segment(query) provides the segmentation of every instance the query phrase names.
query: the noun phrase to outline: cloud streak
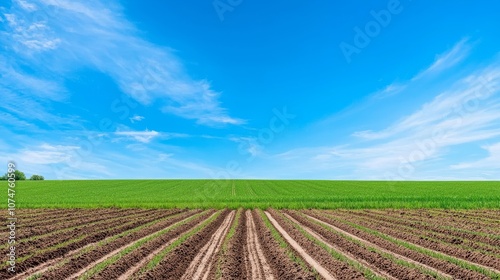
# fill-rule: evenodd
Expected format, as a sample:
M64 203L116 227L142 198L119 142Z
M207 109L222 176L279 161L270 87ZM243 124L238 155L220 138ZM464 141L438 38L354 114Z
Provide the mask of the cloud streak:
M3 16L6 20L5 29L2 33L2 42L6 47L41 72L62 75L82 67L92 67L112 77L121 90L146 106L156 101L163 105L163 112L194 120L200 124L212 126L228 124L236 125L243 124L243 120L229 116L226 109L221 106L220 93L212 89L207 80L194 80L188 75L181 61L170 48L158 46L141 38L137 29L125 17L118 2L93 0L87 1L52 0L27 1L13 1L10 11L3 12Z
M162 132L162 133L152 130L147 130L143 131L116 131L114 134L117 136L122 136L129 139L132 139L139 142L144 143L148 143L152 141L153 139L158 138L168 139L177 138L181 138L190 137L187 134L175 133Z
M414 81L437 74L447 69L451 68L455 66L465 59L469 54L472 47L470 43L468 38L464 38L453 46L451 49L444 53L437 56L433 64L415 76L411 81Z
M495 171L498 175L500 172L500 142L492 145L486 146L481 147L488 152L488 156L479 160L470 162L465 162L450 166L452 169L463 170L479 170L484 171L488 170Z
M357 144L352 143L343 145L316 147L306 147L294 149L273 156L269 159L276 165L285 166L299 174L316 174L333 170L347 172L353 178L406 180L430 176L426 172L428 166L444 159L452 147L489 140L494 140L500 138L500 65L495 63L462 78L415 111L384 129L377 131L359 131L352 134L359 140ZM487 147L491 157L475 163L464 163L452 167L456 169L477 166L485 166L498 158L498 146Z

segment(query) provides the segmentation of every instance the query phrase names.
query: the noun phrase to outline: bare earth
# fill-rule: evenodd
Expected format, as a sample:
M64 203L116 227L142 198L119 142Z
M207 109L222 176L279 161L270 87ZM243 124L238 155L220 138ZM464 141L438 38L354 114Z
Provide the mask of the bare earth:
M0 279L83 279L201 279L240 279L263 280L290 279L500 279L500 219L498 210L276 210L201 210L173 209L169 210L151 209L38 209L34 210L19 210L16 246L16 273L9 272L6 256L1 265ZM8 252L9 244L2 244L4 252Z

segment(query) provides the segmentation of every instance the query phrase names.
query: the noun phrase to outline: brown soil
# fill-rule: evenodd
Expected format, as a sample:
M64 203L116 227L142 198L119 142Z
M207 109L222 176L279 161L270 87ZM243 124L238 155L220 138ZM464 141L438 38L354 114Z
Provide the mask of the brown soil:
M444 278L465 279L490 279L481 273L463 268L450 262L429 256L386 239L376 233L362 231L355 226L362 226L397 240L406 242L418 248L453 257L500 275L500 210L441 210L437 209L409 210L270 210L263 212L287 243L280 244L265 225L259 211L243 210L236 216L235 211L223 210L215 220L167 254L154 269L143 274L137 272L164 249L214 214L216 210L194 210L128 209L109 208L105 209L21 209L17 211L18 222L16 252L19 259L16 265L17 275L7 273L5 261L0 267L0 279L20 280L40 273L39 279L51 279L58 280L75 278L96 265L115 256L134 243L159 231L179 223L177 227L145 243L95 275L91 279L155 279L248 279L255 280L272 279L363 279L365 275L349 262L356 261L379 277L387 279L431 279L434 272ZM235 217L239 219L233 236L227 240L227 235L232 224L236 222ZM148 226L118 238L121 233L151 222ZM331 249L342 254L348 261L340 261L331 255ZM417 268L408 267L391 259L404 260ZM99 241L111 238L106 245L98 245ZM196 214L193 219L183 224L184 220ZM310 236L323 244L309 240ZM39 238L35 240L27 240L31 237Z
M316 279L315 275L291 260L288 256L287 253L273 237L271 231L267 228L262 219L255 209L252 214L258 236L259 241L262 246L263 253L271 268L273 277L276 279L304 279L311 280ZM298 256L297 252L295 255Z
M414 225L414 229L408 228L401 228L392 224L377 220L371 219L369 220L360 218L354 215L345 216L340 214L343 218L349 218L351 221L363 226L368 227L389 235L426 248L434 251L438 251L461 259L466 260L479 266L484 266L487 268L500 269L500 259L496 258L492 256L483 254L479 252L472 252L453 245L436 242L421 236L419 232L420 228L419 225ZM500 271L496 271L495 272L500 273Z
M132 258L132 262L126 259L120 260L126 272L119 274L122 272L111 274L112 275L120 275L118 279L121 280L125 280L132 276L143 267L150 261L158 254L163 250L169 246L179 238L193 228L198 226L215 214L215 212L211 210L207 212L186 224L166 234L170 234L171 236L164 235L158 239L158 238L146 244L140 249L135 251L130 255L126 256ZM158 246L154 246L162 240L164 241L168 238L170 238L169 241ZM109 270L116 272L116 268L119 263L112 265L115 267L109 267ZM98 277L105 274L105 272L99 274ZM143 254L149 252L150 252L148 256ZM135 264L132 266L130 266L131 262ZM139 257L139 255L144 255L144 257ZM140 261L134 263L138 259ZM102 278L107 279L106 276Z
M483 220L487 222L492 222L498 224L500 224L500 220L498 218L498 213L490 211L483 211L481 210L477 211L471 210L473 211L467 210L469 211L459 210L454 210L436 209L432 209L433 212L436 212L450 214L454 217L458 217L468 219L479 220Z
M219 260L221 261L220 268L220 279L234 280L243 279L248 279L248 275L245 269L245 264L244 260L246 255L245 250L247 230L247 226L246 223L247 219L246 215L242 213L240 216L239 223L234 235L229 242L227 246L227 251L219 255Z
M172 215L174 217L168 217L164 220L147 227L131 234L117 239L110 243L102 247L98 250L92 250L82 255L73 257L69 256L65 256L66 259L70 257L70 261L57 269L44 274L40 279L68 279L72 275L73 275L83 268L100 259L114 251L127 246L145 237L172 225L199 212L199 210L195 211L188 211L176 216Z
M106 216L94 222L78 226L70 231L66 231L45 235L38 239L18 242L19 247L18 256L23 256L26 254L31 254L40 248L47 248L78 237L83 235L87 235L94 232L108 229L125 224L125 223L138 220L150 219L152 217L156 217L160 215L170 214L168 213L163 213L158 211L154 213L149 212L141 214L133 214L132 211L130 215L122 216Z
M43 219L42 223L35 225L25 225L22 219L18 236L19 240L26 238L33 237L41 235L59 230L63 230L67 228L76 227L89 224L95 222L102 221L113 218L137 215L144 213L143 211L139 212L132 211L128 210L129 211L121 211L117 212L115 211L101 212L91 213L67 219L65 218L54 220L47 219ZM145 212L146 213L151 213L151 209L150 211Z
M226 210L214 220L199 232L195 234L168 254L152 271L147 272L139 278L143 279L181 279L187 269L199 251L208 243L212 236L223 223L231 212Z
M22 228L28 228L34 229L48 225L53 226L60 224L62 222L69 222L78 223L80 219L94 218L98 218L101 216L117 216L128 213L132 210L128 209L104 209L106 210L100 209L94 210L84 209L86 210L81 209L81 210L75 213L72 211L69 213L62 213L58 215L37 217L37 218L30 221L23 219L20 220ZM152 210L133 210L134 213L137 214L154 211Z
M495 228L490 231L486 226L472 225L470 221L468 223L464 221L456 221L450 220L450 217L444 216L433 216L433 218L421 217L409 217L400 213L373 211L354 211L361 215L369 216L381 220L408 226L413 227L418 224L420 228L434 232L441 233L450 236L454 236L473 241L488 243L497 246L499 235L491 232L498 232L500 235L500 229Z
M35 267L46 262L64 255L72 251L91 243L97 242L105 238L133 228L143 224L147 223L156 219L170 215L171 212L166 211L162 214L161 211L154 215L149 215L146 217L139 217L131 221L123 220L118 220L108 225L107 224L86 228L82 239L71 243L48 252L37 254L16 265L16 269L17 273L23 272L33 267ZM4 268L0 273L0 279L5 279L12 276ZM69 239L62 235L59 240L71 240L74 238L80 236L77 234L66 234L70 235ZM36 252L46 247L38 246L40 247L33 247L32 252ZM20 250L27 252L31 252L21 247ZM59 244L61 243L55 240L55 244Z
M329 217L326 215L331 215L331 212L327 213L320 211L313 211L307 210L305 213L354 235L364 240L366 240L387 250L391 251L438 270L446 274L451 275L455 278L464 279L489 279L481 274L476 272L464 269L458 266L442 260L434 258L413 250L400 246L389 241L366 232L357 229L345 223Z
M55 218L60 217L63 215L77 214L78 213L80 209L17 209L16 214L17 218L22 219L28 221L33 221L37 219L38 218L57 217Z
M231 212L226 218L220 227L213 235L209 241L197 254L182 277L181 279L185 280L196 279L196 280L201 279L206 280L208 277L211 269L217 260L215 257L220 249L225 236L229 230L232 222L235 215L235 211L231 211Z
M341 276L349 274L351 279L363 279L362 275L358 272L351 268L345 263L335 260L324 250L308 239L296 229L282 218L276 211L271 210L265 213L273 225L293 249L313 268L325 279L348 279ZM343 273L338 273L339 271L343 271Z
M477 234L473 234L461 231L454 231L431 224L395 217L388 215L383 215L375 213L363 211L364 212L352 211L353 214L363 218L382 223L387 226L415 234L421 237L435 239L447 243L451 246L463 247L469 250L483 251L487 252L491 255L500 255L500 246L496 245L500 240L484 236Z
M117 239L103 247L99 247L99 249L94 249L78 256L83 250L90 246L98 244L96 243L91 243L70 252L69 252L63 256L50 260L36 267L32 268L18 275L12 280L23 279L28 276L36 274L41 274L40 279L44 279L48 274L49 279L57 279L59 276L64 277L74 272L70 270L71 263L76 263L86 258L90 260L94 260L119 244L122 244L135 237L140 238L144 234L151 230L155 230L157 227L161 227L167 223L171 223L178 219L189 216L195 213L194 211L187 211L189 212L179 213L177 218L175 214L169 217L163 219L159 219L157 223L153 224L149 227L138 232L127 235ZM69 260L69 262L64 265L59 265L61 262ZM50 269L52 272L45 273ZM55 269L56 264L59 268Z
M384 215L388 215L416 222L422 222L430 224L436 224L436 226L458 232L469 231L481 233L500 235L500 225L475 219L458 217L452 212L444 212L437 210L420 209L422 210L370 210L370 212L375 212Z
M246 217L246 230L247 228L246 236L246 240L245 265L247 273L247 279L258 280L274 280L270 266L264 255L262 247L259 241L255 223L251 214L251 210L246 210L244 217Z
M396 279L434 279L429 275L422 274L419 270L399 265L391 260L384 257L380 254L367 249L353 242L339 236L308 220L294 212L287 212L302 225L310 229L315 233L319 234L323 238L330 244L334 245L337 249L337 250L348 256L352 259L360 261L365 261L366 265L382 277L388 278L392 277ZM366 242L365 245L369 245ZM397 259L397 255L394 255Z

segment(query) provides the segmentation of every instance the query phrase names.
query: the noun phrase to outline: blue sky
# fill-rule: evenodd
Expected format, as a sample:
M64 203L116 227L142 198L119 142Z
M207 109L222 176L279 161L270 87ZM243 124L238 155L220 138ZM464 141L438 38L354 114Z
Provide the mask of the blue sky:
M0 97L0 158L5 162L12 160L27 174L41 174L50 179L140 178L258 178L426 180L469 179L487 180L500 179L500 19L498 15L500 4L493 1L459 1L452 4L442 1L259 1L231 0L190 1L6 0L0 5Z

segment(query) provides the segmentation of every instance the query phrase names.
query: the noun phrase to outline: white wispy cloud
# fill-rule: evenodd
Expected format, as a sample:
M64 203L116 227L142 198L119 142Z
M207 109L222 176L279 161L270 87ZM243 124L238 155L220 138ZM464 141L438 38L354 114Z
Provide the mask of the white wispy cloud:
M399 83L393 83L391 84L390 84L380 91L379 91L372 95L374 99L381 99L389 97L397 94L403 91L407 86L407 85Z
M129 118L132 123L137 122L139 122L145 119L145 117L144 116L134 115L133 117Z
M439 94L430 102L423 105L421 109L389 127L381 131L376 132L370 131L363 131L354 133L353 135L367 139L381 139L393 136L397 133L408 131L424 129L430 127L446 127L449 123L450 116L468 115L467 119L460 120L466 122L472 120L477 116L478 122L482 121L488 123L495 120L498 115L496 109L497 103L494 101L486 101L491 97L500 89L500 67L494 66L489 68L482 70L462 79L446 92ZM489 111L479 110L480 105L483 108L489 108Z
M433 78L440 73L455 66L466 58L469 55L472 45L467 37L458 42L449 50L441 54L437 55L433 63L409 80L401 82L395 82L388 85L383 89L371 95L376 99L381 99L395 95L402 92L411 84L423 78Z
M415 76L412 80L413 81L430 76L435 75L447 69L451 68L455 66L466 58L469 54L471 50L472 46L468 38L464 38L453 46L451 49L442 54L438 55L432 65L425 69Z
M464 144L479 143L500 137L500 67L497 62L489 66L478 70L471 74L462 78L411 114L395 122L387 128L377 131L359 131L352 134L362 142L334 146L306 147L294 149L273 156L268 159L277 166L284 166L301 174L327 172L332 170L345 172L355 178L376 179L404 179L423 178L430 173L421 173L428 166L436 162L446 159L446 155L453 147ZM492 146L487 148L491 155L488 159L474 163L464 163L453 167L456 168L485 165L497 159L497 146Z
M157 138L161 138L166 140L174 138L184 138L189 137L189 135L180 133L162 132L158 132L154 130L147 130L143 131L116 131L114 134L118 136L123 136L130 139L143 143L148 143L154 139Z
M30 11L30 12L33 11L37 10L37 6L34 4L25 0L15 0L15 1L19 6L25 10Z
M125 136L133 139L140 142L144 143L148 143L154 138L159 136L161 134L158 132L153 130L151 131L145 130L147 131L119 131L115 132L116 135L121 136Z
M481 147L488 152L488 156L479 160L470 162L464 162L457 164L451 165L451 168L461 170L465 169L482 170L480 171L494 170L500 174L500 143L496 143L488 146Z
M26 98L28 96L35 97L46 100L61 101L65 99L67 93L65 88L61 84L61 80L51 80L34 76L34 75L26 73L6 62L13 60L0 54L0 73L2 73L2 79L0 82L0 86Z
M47 144L43 144L33 148L23 150L15 157L16 159L26 163L37 164L41 165L48 164L67 163L71 161L73 154L81 148L77 146L53 145Z
M52 50L57 48L61 41L54 33L46 23L42 21L36 22L30 21L33 19L28 16L24 18L16 13L5 13L4 16L10 28L10 32L6 32L3 34L9 36L13 43L18 43L11 46L18 52L30 50L28 52L39 52L47 50ZM27 9L19 3L27 3L25 2L16 2L24 9L18 9L22 13L27 13L31 11ZM31 9L36 10L36 6L33 5Z
M340 119L356 114L385 101L386 98L390 98L409 91L413 88L418 88L420 82L434 79L442 72L455 66L468 57L473 45L467 37L454 44L454 46L449 50L441 54L437 55L433 63L428 66L423 70L414 75L411 79L392 82L381 89L368 94L365 98L360 101L349 106L345 109L321 121L322 124L334 122ZM362 131L360 135L364 135ZM423 85L427 87L429 85Z
M46 72L63 76L67 73L82 67L92 67L112 77L122 91L143 104L151 104L153 101L163 103L163 111L185 118L194 120L205 125L241 124L245 121L230 116L219 101L220 93L212 89L208 81L192 79L184 68L180 59L174 55L174 51L166 47L156 45L142 38L133 24L127 20L120 5L115 1L102 1L98 0L82 1L58 0L44 0L32 1L13 1L10 11L4 11L3 15L7 23L0 40L5 47L24 59L41 72ZM34 10L45 16L41 18L31 15Z

